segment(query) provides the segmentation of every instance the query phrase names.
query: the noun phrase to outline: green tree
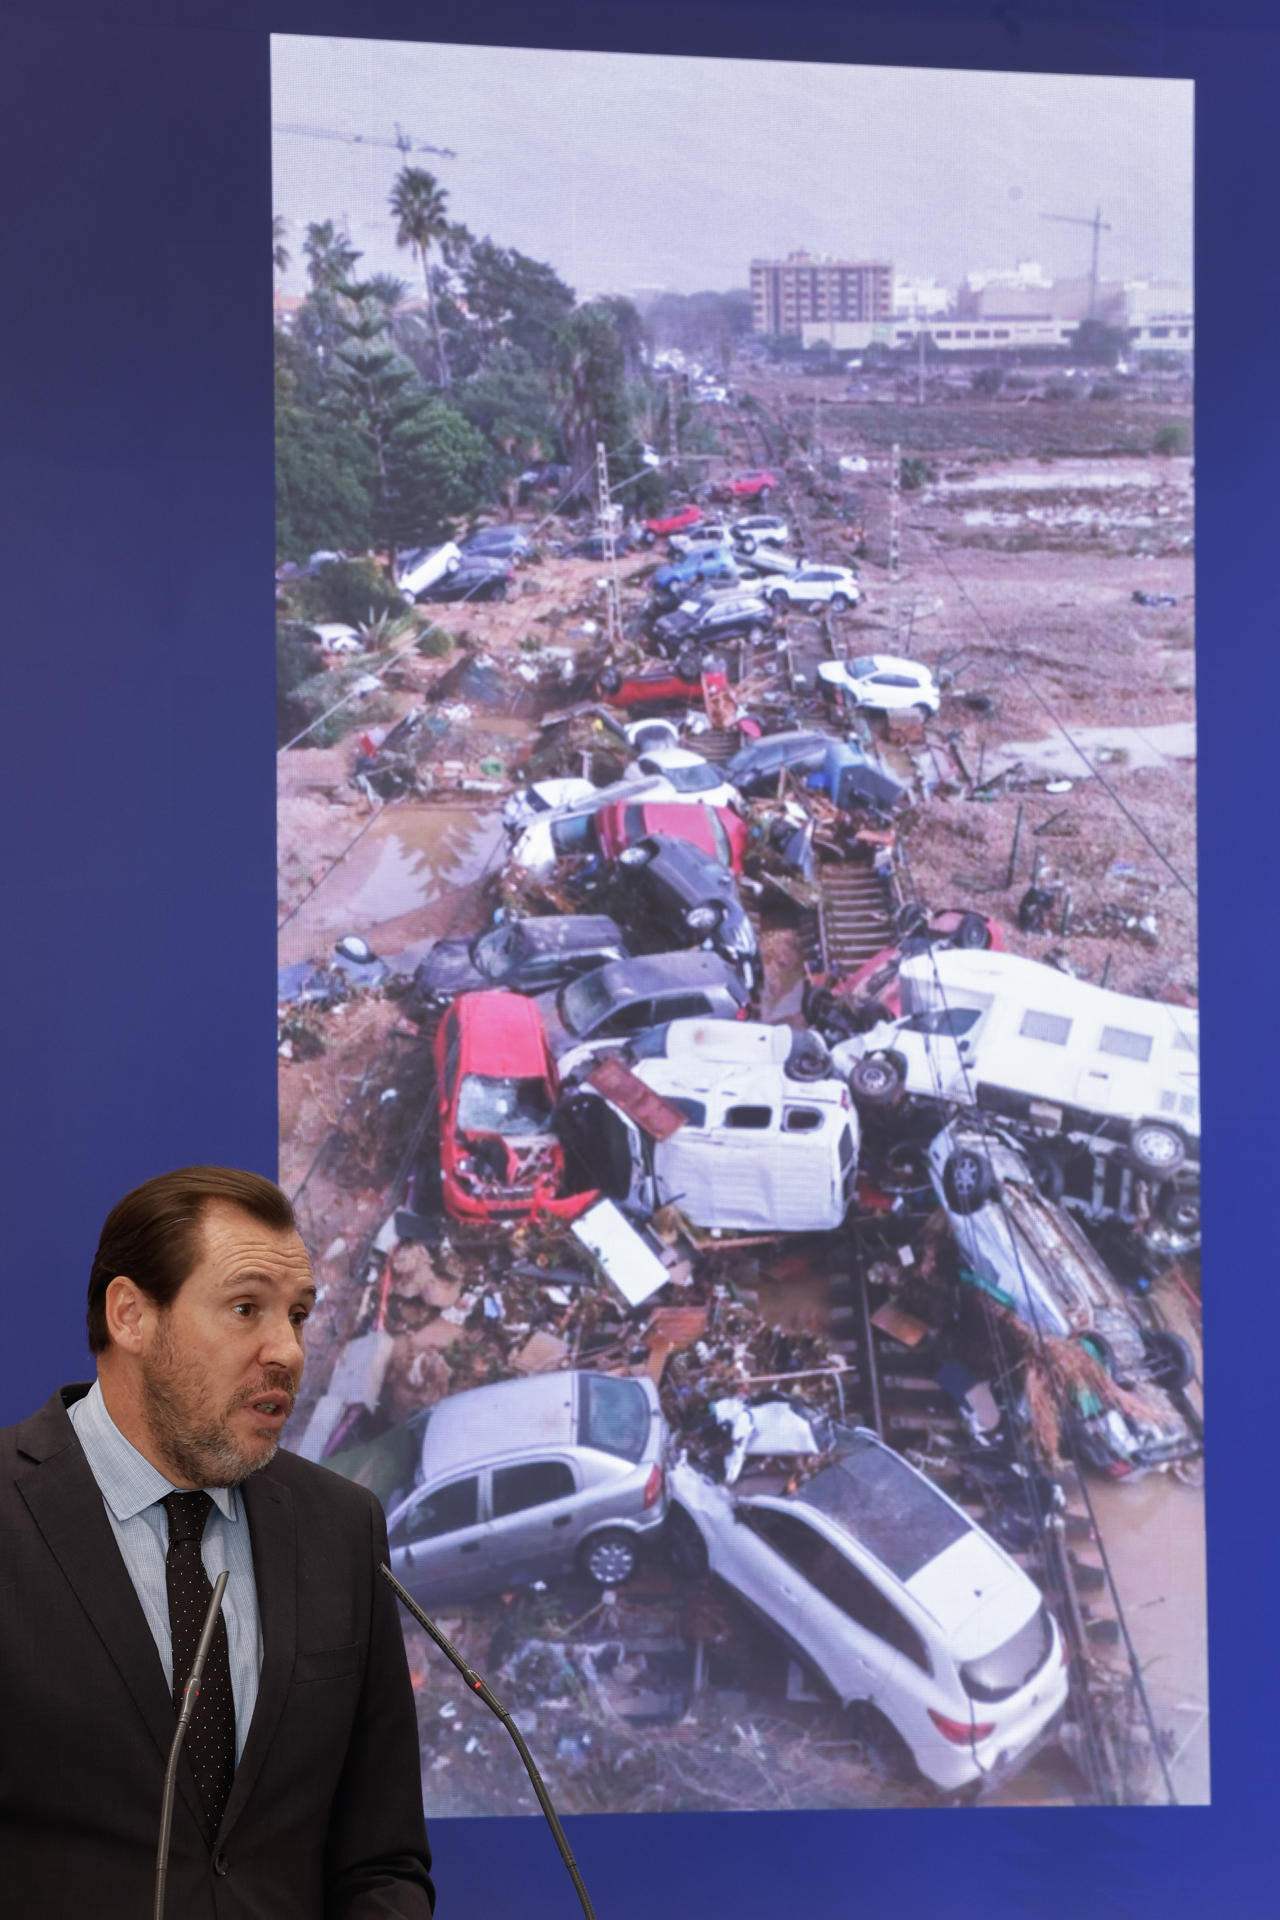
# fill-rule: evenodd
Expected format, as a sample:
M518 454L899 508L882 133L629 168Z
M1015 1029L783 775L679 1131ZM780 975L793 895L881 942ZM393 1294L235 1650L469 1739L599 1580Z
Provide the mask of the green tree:
M1096 318L1087 318L1080 322L1072 338L1071 353L1074 358L1090 364L1114 365L1125 353L1128 343L1128 336L1124 328L1110 325Z
M273 257L273 270L282 274L287 271L291 257L287 244L287 224L282 215L273 215L272 227Z
M277 561L302 561L318 549L358 549L368 545L373 536L373 469L367 450L352 428L322 402L314 359L301 343L278 331L275 337L275 468Z
M449 385L450 375L437 316L435 294L430 267L431 248L441 245L451 233L446 211L447 192L430 172L422 168L404 167L398 175L392 189L389 204L397 223L395 238L397 246L407 246L416 254L422 271L432 329L436 345L438 378L442 388Z
M574 294L548 264L534 260L515 249L502 248L487 238L470 242L461 269L461 283L468 310L479 333L481 353L486 362L510 350L525 354L533 367L548 369L554 361L555 335L574 308Z
M346 234L340 231L332 220L310 223L307 227L303 245L310 285L314 292L332 292L347 279L361 256Z
M335 402L364 446L373 468L373 543L387 549L442 536L450 520L472 511L482 497L491 455L483 440L460 414L428 394L415 367L393 346L387 309L369 282L344 286L340 324L344 339L336 357L342 371L342 389Z
M453 403L491 448L493 484L506 490L509 504L516 477L525 466L549 458L557 444L557 428L548 397L546 380L542 374L521 364L522 356L511 355L504 364L494 365L454 389Z
M614 452L631 440L626 384L625 356L614 313L602 302L576 308L557 333L553 380L561 437L577 483L575 489L589 497L598 441Z

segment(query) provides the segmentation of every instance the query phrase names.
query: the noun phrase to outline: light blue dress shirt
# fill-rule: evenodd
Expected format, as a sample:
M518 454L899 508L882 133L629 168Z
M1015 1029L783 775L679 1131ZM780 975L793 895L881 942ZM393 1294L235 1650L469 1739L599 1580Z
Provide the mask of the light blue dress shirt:
M176 1488L122 1434L109 1414L98 1381L87 1394L69 1406L68 1415L103 1498L107 1515L157 1648L166 1687L172 1692L172 1646L165 1570L168 1541L168 1517L160 1501ZM207 1488L213 1503L202 1538L202 1560L211 1582L225 1569L229 1575L221 1609L227 1626L231 1678L235 1707L237 1764L242 1754L257 1695L262 1658L262 1639L249 1526L238 1488Z

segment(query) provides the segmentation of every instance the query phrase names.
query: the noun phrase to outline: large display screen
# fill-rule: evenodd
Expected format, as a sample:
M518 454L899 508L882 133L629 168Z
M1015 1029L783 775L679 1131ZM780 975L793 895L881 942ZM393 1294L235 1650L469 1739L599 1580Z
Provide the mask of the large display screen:
M285 37L272 41L280 1161L322 1288L291 1445L376 1489L387 1510L393 1569L514 1709L565 1812L1205 1804L1209 1798L1199 1187L1191 83ZM435 1815L533 1812L500 1734L465 1714L409 1625L428 1805Z

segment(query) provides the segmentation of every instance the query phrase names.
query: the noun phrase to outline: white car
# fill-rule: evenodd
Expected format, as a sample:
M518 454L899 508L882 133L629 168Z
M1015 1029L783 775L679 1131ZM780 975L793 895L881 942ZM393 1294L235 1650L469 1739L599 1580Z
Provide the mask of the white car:
M433 549L415 549L400 553L396 556L396 583L405 601L410 604L415 603L419 595L445 577L458 569L462 560L461 550L455 542L447 542Z
M836 703L885 712L914 708L926 716L936 715L940 708L941 694L928 668L919 663L897 657L876 655L859 657L851 661L825 661L818 666L818 679L823 693Z
M756 515L741 518L734 522L730 529L731 538L735 547L745 554L752 554L759 545L785 546L791 537L787 523L777 515Z
M862 597L860 585L855 574L848 568L811 563L787 574L777 573L766 575L761 584L762 590L777 610L826 606L837 613L858 604Z
M677 746L663 746L644 752L625 769L623 781L665 781L671 789L671 797L696 800L706 805L718 807L740 807L741 799L738 790L726 781L721 770L696 752Z
M502 808L502 823L510 837L515 837L538 818L589 802L597 790L592 782L584 778L568 777L537 782L513 792Z
M937 1788L951 1792L978 1782L993 1787L1024 1762L1066 1703L1068 1678L1063 1639L1037 1587L1008 1554L937 1487L869 1431L837 1426L828 1462L788 1495L782 1475L761 1477L759 1493L746 1477L732 1487L715 1483L681 1459L670 1473L672 1549L691 1574L707 1568L736 1591L831 1688L863 1738L891 1761L906 1758Z
M861 474L869 471L869 461L865 455L847 454L840 457L838 461L839 471L846 474Z
M584 823L603 806L616 802L700 803L704 796L679 794L664 776L627 778L600 789L583 780L540 783L544 788L560 786L579 789L559 805L533 812L524 828L516 827L510 857L513 865L531 872L544 872L568 854L583 851ZM525 788L511 799L520 801L534 790Z
M703 521L683 531L669 535L668 546L673 554L683 557L701 549L713 547L728 547L731 543L731 531L724 522Z

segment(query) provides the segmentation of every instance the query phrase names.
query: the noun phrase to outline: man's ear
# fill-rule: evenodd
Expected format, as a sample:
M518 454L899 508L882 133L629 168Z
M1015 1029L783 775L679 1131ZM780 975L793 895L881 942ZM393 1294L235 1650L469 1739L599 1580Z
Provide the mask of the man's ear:
M139 1354L144 1347L146 1325L152 1305L130 1277L117 1275L110 1282L103 1297L108 1330L113 1344L132 1354Z

